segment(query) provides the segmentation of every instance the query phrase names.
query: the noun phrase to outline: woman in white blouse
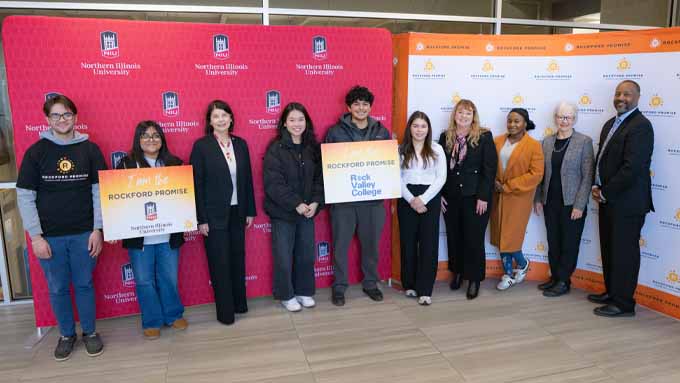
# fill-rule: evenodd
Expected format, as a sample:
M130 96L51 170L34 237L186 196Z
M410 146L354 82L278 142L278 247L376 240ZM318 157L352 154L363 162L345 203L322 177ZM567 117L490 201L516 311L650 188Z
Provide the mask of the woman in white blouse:
M429 118L424 112L416 111L410 117L407 123L402 144L400 145L402 198L398 200L397 209L400 228L401 254L401 281L407 297L419 297L418 304L428 305L432 302L431 297L437 269L439 234L439 218L441 209L440 192L446 180L446 163L443 148L437 143L432 141L432 131Z

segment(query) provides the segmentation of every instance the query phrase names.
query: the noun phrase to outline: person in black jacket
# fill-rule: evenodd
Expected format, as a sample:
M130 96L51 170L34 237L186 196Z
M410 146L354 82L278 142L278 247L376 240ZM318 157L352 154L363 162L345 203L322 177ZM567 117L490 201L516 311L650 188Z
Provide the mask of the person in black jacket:
M314 307L315 280L314 265L315 261L314 242L315 237L314 218L323 206L324 198L320 151L313 129L313 124L305 107L294 101L285 107L278 122L278 133L267 149L264 160L264 182L265 198L264 207L271 220L272 230L273 280L273 294L289 312L300 311L303 306L307 308Z
M377 284L379 277L378 273L379 243L386 217L384 205L384 200L364 201L332 204L330 208L334 251L333 263L334 267L334 279L332 295L332 303L337 306L345 305L345 291L348 286L348 253L350 244L356 230L361 248L361 268L364 274L362 284L364 293L368 295L373 301L383 301L383 295ZM338 123L330 128L325 139L325 143L333 143L363 141L387 140L391 138L389 131L378 121L370 117L371 107L375 97L366 87L354 86L345 97L348 113L343 114Z
M165 325L181 330L187 329L188 322L183 318L184 308L179 296L178 287L179 249L184 242L183 232L170 234L154 235L123 240L122 244L128 251L134 275L137 295L141 313L143 333L147 339L157 339L160 335L160 328ZM165 136L160 126L154 121L142 121L136 126L131 150L118 164L117 169L143 168L182 165L182 160L170 153Z
M235 321L234 313L244 313L248 311L246 297L245 274L245 228L251 226L256 213L250 157L246 141L232 134L234 127L234 115L229 105L222 100L215 100L209 104L206 116L205 136L195 141L190 157L190 162L193 166L198 226L199 232L204 236L210 276L215 298L217 320L224 324L231 325Z
M485 279L485 256L484 237L489 218L490 205L497 166L497 156L492 134L489 130L481 128L477 109L472 101L464 99L458 102L451 116L448 129L440 135L439 144L443 147L447 160L448 173L445 186L442 190L442 205L447 231L449 269L454 274L449 287L453 290L460 289L462 279L468 280L467 299L474 299L478 296L480 282Z

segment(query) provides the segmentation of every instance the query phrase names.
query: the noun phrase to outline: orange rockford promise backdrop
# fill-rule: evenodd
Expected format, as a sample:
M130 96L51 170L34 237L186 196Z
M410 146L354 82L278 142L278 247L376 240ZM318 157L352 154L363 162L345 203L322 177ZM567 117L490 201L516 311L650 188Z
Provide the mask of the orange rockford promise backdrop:
M581 35L518 36L452 35L410 33L393 37L394 91L393 130L401 140L408 115L417 109L426 112L432 121L434 139L446 128L453 108L461 98L471 99L478 108L482 125L490 129L495 136L504 134L506 114L514 107L525 107L538 127L529 134L539 140L555 132L553 117L555 106L561 101L572 102L578 109L577 130L593 137L596 151L602 124L616 114L611 102L615 87L621 80L630 79L639 83L642 89L639 110L651 120L655 130L655 145L651 171L653 195L656 211L647 216L640 240L642 258L637 297L639 303L675 317L680 318L680 222L680 206L676 197L680 192L680 177L676 176L680 163L680 91L680 28L641 31L601 33ZM593 291L603 291L597 222L598 205L590 200L579 256L578 268L572 280L574 286ZM529 279L544 280L548 275L547 255L548 251L543 218L532 214L522 250L532 262ZM501 276L498 250L489 244L487 236L487 276ZM439 279L447 279L446 228L441 220ZM393 277L399 280L399 247L393 246ZM398 237L398 227L393 225L393 237Z

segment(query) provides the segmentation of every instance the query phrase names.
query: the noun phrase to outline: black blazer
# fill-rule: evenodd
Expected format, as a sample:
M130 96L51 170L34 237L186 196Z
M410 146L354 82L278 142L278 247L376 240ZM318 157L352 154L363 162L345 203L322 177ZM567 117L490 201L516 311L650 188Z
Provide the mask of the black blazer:
M622 123L614 133L603 152L602 147L607 136L613 125L615 117L605 123L600 135L598 154L595 163L597 168L599 162L600 188L608 206L616 207L620 206L631 214L645 214L650 211L654 211L651 192L651 183L650 168L654 142L654 134L651 122L638 110L634 110Z
M474 147L468 142L466 156L461 165L456 167L454 170L450 169L451 151L446 146L446 131L440 135L439 144L443 147L446 156L447 172L447 179L445 185L442 190L442 194L447 200L457 188L461 190L461 195L466 197L475 196L480 200L488 202L491 201L494 184L498 163L497 154L492 134L489 130L481 134L478 145Z
M122 239L122 247L128 249L142 249L144 245L144 237L136 237L138 238ZM172 233L170 236L169 244L172 249L176 249L180 247L184 244L184 233L180 232L178 233ZM121 159L115 169L133 169L138 167L137 162L128 156ZM167 161L167 163L163 166L179 166L183 164L183 161L177 157L171 156ZM148 166L141 166L143 167L149 167Z
M300 203L308 204L315 202L319 204L316 214L320 212L324 204L324 193L320 152L318 146L304 145L301 154L295 148L289 133L284 131L281 139L275 141L270 144L265 154L263 172L265 194L264 209L271 218L280 219L293 222L307 218L297 213L296 208Z
M190 158L190 162L193 167L197 215L198 224L208 223L211 229L227 229L231 197L234 190L228 165L219 144L213 135L208 135L199 139L194 143ZM231 139L236 159L237 173L238 215L243 219L256 216L256 211L250 158L246 141L232 134Z

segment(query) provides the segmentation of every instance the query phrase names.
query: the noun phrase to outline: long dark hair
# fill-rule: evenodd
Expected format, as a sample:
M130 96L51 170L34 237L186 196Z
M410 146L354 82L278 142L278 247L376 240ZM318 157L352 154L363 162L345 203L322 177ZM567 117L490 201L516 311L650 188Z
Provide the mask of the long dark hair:
M230 115L231 119L230 125L228 129L229 133L233 132L234 128L234 115L230 106L225 101L219 100L213 100L209 105L207 110L206 117L205 135L212 135L214 130L211 124L211 114L215 109L219 109L223 110Z
M405 129L403 141L399 148L400 152L403 156L403 160L401 166L403 168L409 168L411 161L415 160L416 156L411 130L411 126L416 119L423 119L427 124L428 128L428 132L421 151L421 156L423 160L423 168L427 167L430 160L434 161L436 159L436 155L433 150L431 145L432 137L432 130L429 117L423 112L419 111L414 111L409 118Z
M313 123L305 107L301 103L295 102L291 102L285 106L279 118L277 126L277 136L271 141L274 142L280 141L283 137L283 135L287 130L285 123L289 115L293 111L299 111L304 115L305 121L305 129L303 133L301 142L304 148L310 146L315 149L319 146L314 132Z
M153 165L147 162L140 144L141 136L146 132L148 128L152 128L156 130L161 140L161 147L158 154L157 161L161 161L163 165L167 165L175 160L175 156L171 154L168 148L166 138L162 129L157 122L150 120L142 121L136 126L131 150L128 155L130 158L138 163L140 167L153 167Z

